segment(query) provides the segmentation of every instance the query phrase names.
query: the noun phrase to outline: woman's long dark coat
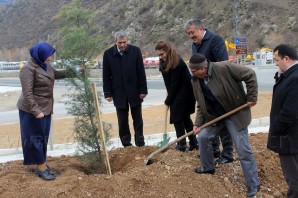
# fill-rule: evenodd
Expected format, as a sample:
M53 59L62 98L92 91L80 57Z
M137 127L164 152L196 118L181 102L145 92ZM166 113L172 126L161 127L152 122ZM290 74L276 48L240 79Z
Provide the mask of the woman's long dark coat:
M174 69L172 69L167 72L161 70L164 81L168 94L168 95L165 101L166 105L170 106L170 122L171 124L178 121L181 121L191 114L195 112L195 100L191 83L191 76L187 66L184 61L180 57L179 61L179 65Z

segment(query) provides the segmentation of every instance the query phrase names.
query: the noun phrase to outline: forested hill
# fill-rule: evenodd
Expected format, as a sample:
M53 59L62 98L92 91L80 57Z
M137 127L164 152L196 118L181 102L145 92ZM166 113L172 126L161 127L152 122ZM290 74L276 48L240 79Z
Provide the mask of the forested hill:
M154 54L154 46L158 40L165 39L171 41L183 56L187 56L190 52L191 41L187 38L183 29L184 23L191 18L198 18L202 19L207 27L220 35L225 39L231 42L235 40L234 2L237 2L238 28L239 33L238 36L248 36L248 40L249 44L248 49L250 53L261 47L267 47L272 48L278 44L283 43L291 43L298 48L298 41L297 37L298 27L297 18L298 2L295 0L236 0L163 0L84 0L81 6L91 9L97 14L95 23L101 30L95 34L100 34L105 37L104 44L107 48L113 43L112 34L119 29L124 29L128 31L130 35L130 42L141 47L142 51L150 54ZM55 38L61 19L56 15L61 7L71 2L71 0L13 0L13 4L9 6L0 6L0 60L20 61L26 54L28 49L32 44L41 40L45 40L51 43L59 42L59 39Z

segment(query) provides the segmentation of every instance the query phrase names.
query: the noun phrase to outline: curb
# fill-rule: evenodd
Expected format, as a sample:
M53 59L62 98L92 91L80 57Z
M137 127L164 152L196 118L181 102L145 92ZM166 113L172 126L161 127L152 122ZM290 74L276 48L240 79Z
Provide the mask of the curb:
M78 143L68 143L66 144L56 144L54 145L52 150L51 151L49 144L48 147L48 156L56 157L58 156L65 155L69 155L71 156L79 154L76 149L78 145ZM23 159L22 150L21 148L14 148L10 149L0 149L0 163L4 163L10 161L17 160L21 160ZM269 117L265 117L263 118L257 119L253 119L251 123L248 128L249 133L269 132ZM145 144L148 146L155 146L160 142L163 140L163 133L157 133L159 134L146 135L145 138ZM122 146L121 142L119 138L115 138L111 139L108 145L108 150L116 149L117 148L121 148ZM176 133L177 132L173 131L171 132L167 132L168 136L171 139L168 141L172 141L176 139ZM134 142L133 138L132 137L132 142Z

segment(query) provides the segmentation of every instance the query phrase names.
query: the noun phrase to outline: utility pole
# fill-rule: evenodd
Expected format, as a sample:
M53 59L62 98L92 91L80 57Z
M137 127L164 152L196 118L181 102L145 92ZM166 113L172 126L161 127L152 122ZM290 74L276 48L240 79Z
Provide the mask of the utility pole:
M237 4L237 0L234 0L234 16L235 30L235 38L237 38L239 34L238 29L238 19ZM236 50L236 54L237 64L239 64L239 60L238 55Z
M235 30L235 36L237 37L239 33L238 28L238 19L237 4L237 0L234 0L234 16Z

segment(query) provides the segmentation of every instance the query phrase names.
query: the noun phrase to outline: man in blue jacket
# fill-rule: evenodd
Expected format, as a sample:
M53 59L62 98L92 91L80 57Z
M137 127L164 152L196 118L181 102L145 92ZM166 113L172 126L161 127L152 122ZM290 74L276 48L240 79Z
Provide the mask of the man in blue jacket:
M205 28L203 24L200 20L196 19L191 19L185 23L184 28L189 38L193 40L192 47L192 54L199 53L204 55L209 61L214 62L218 62L228 60L228 55L224 41L220 36ZM219 148L220 142L219 137L215 138L213 145L213 149L214 157L219 159L214 161L217 164L223 164L233 162L233 143L231 137L225 127L219 135L221 140L223 149L221 153Z
M289 45L278 45L274 50L274 57L275 63L279 68L281 74L273 88L273 92L272 105L270 115L270 124L267 148L279 154L281 167L285 178L289 188L288 191L288 198L298 198L298 110L297 106L298 96L298 57L296 49Z
M135 133L134 137L135 139L135 145L139 147L144 146L143 126L142 111L142 107L141 105L148 92L145 71L141 51L138 47L128 44L128 37L126 32L121 30L115 33L115 38L116 44L104 52L103 61L103 88L105 99L110 102L113 101L116 108L117 116L118 118L119 134L123 147L131 146L131 135L129 127L128 114L130 108L133 121L133 125Z

